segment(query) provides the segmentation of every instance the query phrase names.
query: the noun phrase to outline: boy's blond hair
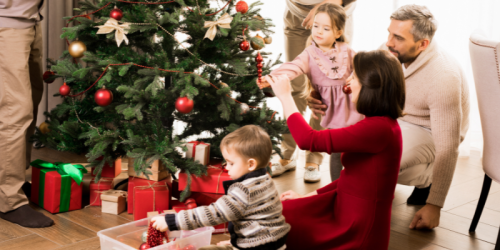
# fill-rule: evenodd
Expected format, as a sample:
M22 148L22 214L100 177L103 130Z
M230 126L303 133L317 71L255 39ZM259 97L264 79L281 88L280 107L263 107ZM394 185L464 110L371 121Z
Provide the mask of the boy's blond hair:
M257 169L264 168L268 165L271 157L272 151L272 145L271 140L268 134L261 127L254 125L247 125L232 132L223 138L219 148L229 150L229 148L236 151L239 155L248 159L253 157L257 162Z

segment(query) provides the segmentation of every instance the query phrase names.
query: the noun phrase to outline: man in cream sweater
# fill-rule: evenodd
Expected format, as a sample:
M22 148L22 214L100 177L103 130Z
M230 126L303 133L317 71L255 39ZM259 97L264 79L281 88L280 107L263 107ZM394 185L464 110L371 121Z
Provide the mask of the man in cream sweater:
M22 188L25 181L25 171L31 157L31 149L28 145L29 137L34 133L38 105L41 100L43 92L42 69L42 32L40 22L42 18L39 12L43 4L43 0L0 0L0 156L0 218L25 227L39 228L52 225L53 221L39 212L32 209Z
M399 8L391 16L391 22L388 29L389 35L386 48L397 57L402 64L405 77L406 91L405 116L399 119L403 140L403 152L398 183L416 187L406 202L411 205L425 205L415 215L410 225L411 229L431 229L439 225L440 211L444 204L453 177L458 156L458 147L463 140L468 129L469 121L469 94L468 87L464 73L455 59L450 55L442 50L433 39L434 34L437 28L433 15L425 6L407 5ZM308 97L309 105L315 113L321 114L320 108L324 107L319 100Z
M316 9L322 4L327 3L333 3L343 6L347 16L346 25L344 32L348 44L352 41L353 27L353 19L352 15L356 5L355 0L286 0L286 7L284 15L284 29L285 39L286 63L293 60L306 48L306 41L310 35ZM295 169L298 160L292 158L296 148L296 144L291 134L284 134L281 149L284 157L278 162L273 164L272 169L273 177L280 175L286 171ZM321 180L321 175L319 171L319 166L323 159L322 153L313 153L306 151L306 170L304 174L304 182L317 182ZM306 98L302 92L307 85L305 76L300 76L292 80L293 93L292 93L294 100L300 112L305 113L307 106ZM323 129L320 125L321 120L317 119L311 118L310 123L311 127L317 130ZM333 181L339 177L340 169L331 169L331 177Z

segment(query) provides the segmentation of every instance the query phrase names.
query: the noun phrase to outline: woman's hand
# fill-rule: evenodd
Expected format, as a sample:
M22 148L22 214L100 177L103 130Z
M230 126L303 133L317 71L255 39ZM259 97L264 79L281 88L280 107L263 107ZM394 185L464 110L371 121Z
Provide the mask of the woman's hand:
M283 97L291 96L291 83L289 79L286 75L281 75L273 77L270 77L269 75L264 77L265 81L269 83L278 99L283 100Z
M290 190L288 191L287 191L281 194L280 199L282 201L291 200L299 198L300 198L304 197L295 192L291 190Z
M167 231L168 227L166 221L165 216L156 216L151 219L151 221L152 227L162 232L163 232Z
M266 80L266 76L264 76L263 78L262 76L260 83L257 79L257 84L260 89L267 88L265 87L270 87L270 85L268 81Z

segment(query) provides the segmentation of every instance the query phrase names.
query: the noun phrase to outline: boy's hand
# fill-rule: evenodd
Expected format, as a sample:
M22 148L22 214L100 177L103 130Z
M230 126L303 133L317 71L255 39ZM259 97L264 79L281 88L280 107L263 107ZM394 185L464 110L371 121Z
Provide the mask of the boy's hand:
M270 85L268 81L267 81L265 77L266 76L262 77L260 83L257 79L257 84L261 90L262 89L268 87L270 87Z
M225 240L227 241L222 241L218 243L217 242L217 246L231 246L230 240Z
M163 216L156 216L151 219L151 221L152 227L162 232L168 231L167 230L168 228L165 217Z

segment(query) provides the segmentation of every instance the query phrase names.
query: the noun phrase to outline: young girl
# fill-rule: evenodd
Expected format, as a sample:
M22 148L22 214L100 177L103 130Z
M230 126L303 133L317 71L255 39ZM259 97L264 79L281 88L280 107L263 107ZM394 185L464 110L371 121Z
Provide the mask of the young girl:
M270 76L286 75L291 80L305 73L310 81L310 87L304 91L308 94L313 90L318 93L321 97L322 102L328 106L322 119L321 124L323 128L333 129L346 127L354 124L363 119L363 116L357 112L355 107L351 102L350 94L343 93L343 88L353 71L352 62L355 53L345 41L343 33L346 20L346 15L344 10L341 6L334 4L323 4L317 9L314 20L311 36L308 41L309 46L294 60L288 63L284 63L281 67L271 72ZM338 178L342 169L342 165L340 161L340 153L332 153L330 163L330 174L333 182ZM269 83L264 79L258 84L260 88L268 87Z

